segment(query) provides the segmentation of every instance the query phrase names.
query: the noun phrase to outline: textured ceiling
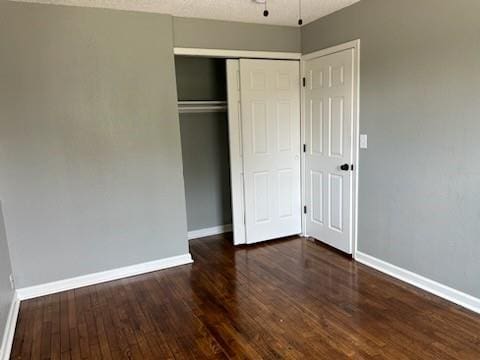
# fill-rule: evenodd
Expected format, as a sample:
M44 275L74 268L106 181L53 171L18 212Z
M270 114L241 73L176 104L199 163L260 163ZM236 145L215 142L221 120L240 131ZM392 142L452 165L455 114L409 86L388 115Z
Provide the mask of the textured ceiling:
M16 0L22 1L52 4L107 8L164 13L176 16L212 19L269 24L297 26L298 18L298 0L267 0L270 15L266 19L262 14L265 5L256 3L252 0ZM360 0L302 0L302 9L304 24L308 23Z

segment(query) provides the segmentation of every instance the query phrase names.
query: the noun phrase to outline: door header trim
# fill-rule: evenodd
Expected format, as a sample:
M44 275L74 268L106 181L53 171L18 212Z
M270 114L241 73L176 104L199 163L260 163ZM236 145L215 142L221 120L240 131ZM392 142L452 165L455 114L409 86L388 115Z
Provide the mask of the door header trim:
M312 52L301 56L302 61L303 60L309 60L320 57L332 54L343 51L349 49L355 49L358 51L360 47L360 39L358 39L324 49Z
M287 52L260 51L238 50L211 49L199 48L190 48L174 47L174 55L196 56L203 57L234 58L246 58L269 59L299 60L301 59L301 53Z

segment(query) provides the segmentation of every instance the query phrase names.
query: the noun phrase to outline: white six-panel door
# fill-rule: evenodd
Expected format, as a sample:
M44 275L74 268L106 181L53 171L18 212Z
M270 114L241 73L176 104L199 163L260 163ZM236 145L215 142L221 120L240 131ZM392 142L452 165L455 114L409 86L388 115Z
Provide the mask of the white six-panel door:
M305 225L307 234L347 253L352 253L352 239L353 173L352 166L354 162L353 142L354 130L354 49L350 49L305 61L304 68L306 80L305 95L305 141L306 145L305 164L305 195L307 210Z
M300 86L299 63L295 61L240 59L241 104L243 147L245 215L246 243L252 243L301 233L300 142Z

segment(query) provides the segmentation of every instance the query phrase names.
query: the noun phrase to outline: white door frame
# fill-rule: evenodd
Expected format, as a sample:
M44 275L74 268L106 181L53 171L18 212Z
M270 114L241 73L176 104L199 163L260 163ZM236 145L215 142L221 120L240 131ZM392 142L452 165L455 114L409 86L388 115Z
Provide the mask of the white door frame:
M291 60L300 60L302 56L302 53L290 52L259 51L239 50L213 49L199 48L192 48L174 47L174 55L192 56L218 58L241 58L264 59Z
M353 106L354 109L353 114L353 148L354 170L352 176L352 201L352 226L353 242L352 246L353 252L352 257L356 258L358 238L358 185L359 163L359 147L360 101L360 39L355 40L317 51L301 56L301 77L305 78L305 62L309 60L350 49L354 49L354 58L353 62L354 72L353 77L354 83ZM306 131L305 110L305 89L302 85L301 90L301 132L302 144L306 143L305 135ZM303 151L301 164L302 198L303 204L306 204L305 193L305 172L306 168L305 159L305 154ZM306 229L306 214L302 214L302 230L304 236L308 236Z

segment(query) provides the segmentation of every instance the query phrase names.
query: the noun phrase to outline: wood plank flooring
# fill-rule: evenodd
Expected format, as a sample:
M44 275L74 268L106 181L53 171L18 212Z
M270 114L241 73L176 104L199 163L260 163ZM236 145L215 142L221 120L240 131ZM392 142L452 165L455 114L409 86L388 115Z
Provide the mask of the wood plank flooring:
M22 302L12 353L12 359L295 359L480 359L480 316L354 262L322 246L305 239L295 238L248 247L234 248L228 235L190 241L194 264L79 289Z

